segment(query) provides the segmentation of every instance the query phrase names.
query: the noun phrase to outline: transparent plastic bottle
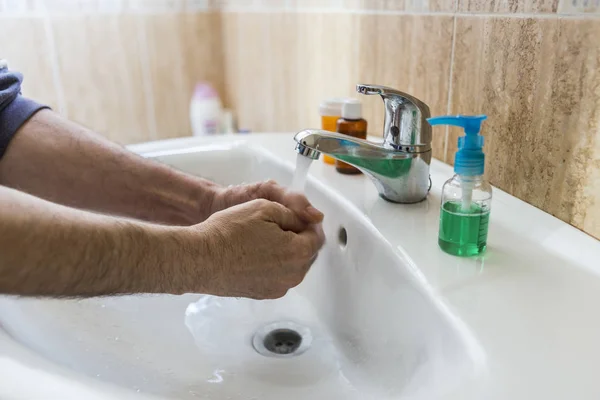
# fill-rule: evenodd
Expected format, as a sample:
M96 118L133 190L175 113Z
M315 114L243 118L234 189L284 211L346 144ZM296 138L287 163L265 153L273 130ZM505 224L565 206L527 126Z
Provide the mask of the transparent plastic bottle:
M445 116L429 118L428 122L432 125L447 125L458 126L464 128L465 136L458 137L458 150L455 155L454 166L455 175L443 185L442 194L438 243L441 249L450 254L465 257L481 254L486 248L492 195L492 188L483 178L485 159L483 151L484 138L480 135L481 123L488 117L484 115L478 116L462 116Z
M486 249L489 219L491 209L492 187L480 176L461 176L456 174L444 184L442 194L438 243L441 249L451 254L461 256L471 256L480 254Z

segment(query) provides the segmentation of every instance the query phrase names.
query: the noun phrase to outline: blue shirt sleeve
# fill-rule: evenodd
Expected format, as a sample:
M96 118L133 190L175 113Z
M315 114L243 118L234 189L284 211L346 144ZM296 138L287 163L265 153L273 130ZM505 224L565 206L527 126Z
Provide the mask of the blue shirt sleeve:
M21 95L21 85L23 78L20 73L9 71L6 61L0 59L0 159L2 158L11 140L22 125L38 111L48 107L37 103Z

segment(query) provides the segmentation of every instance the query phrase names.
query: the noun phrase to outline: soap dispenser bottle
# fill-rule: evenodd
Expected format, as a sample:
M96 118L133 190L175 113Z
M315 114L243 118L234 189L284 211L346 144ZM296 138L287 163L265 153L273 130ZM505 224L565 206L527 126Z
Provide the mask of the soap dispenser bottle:
M441 249L450 254L460 256L472 256L480 254L486 249L489 217L491 208L492 188L483 178L485 157L482 149L485 139L480 135L481 123L488 117L482 115L478 116L443 116L426 119L432 125L450 125L464 128L465 136L458 137L458 150L455 156L454 167L455 175L444 184L442 191L439 234L438 242Z

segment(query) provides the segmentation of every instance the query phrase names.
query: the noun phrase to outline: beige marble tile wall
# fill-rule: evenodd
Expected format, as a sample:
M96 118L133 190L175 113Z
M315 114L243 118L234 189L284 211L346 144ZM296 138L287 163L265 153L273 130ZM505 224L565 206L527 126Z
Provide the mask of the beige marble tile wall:
M324 1L294 0L273 4L229 0L223 5L225 59L229 95L240 117L240 123L256 130L289 131L319 124L316 107L320 100L331 95L352 95L354 83L361 82L385 84L412 93L429 104L433 114L458 113L487 113L490 118L485 126L488 179L496 186L600 239L600 35L600 0L438 0L434 1L368 0ZM434 132L434 157L452 164L459 130L436 128ZM383 112L379 98L362 98L371 133L381 134Z
M61 113L123 144L189 135L189 102L195 82L202 80L210 81L220 92L224 92L224 68L222 54L220 15L202 1L156 0L0 0L0 57L8 60L11 68L25 73L24 94L48 104Z
M104 0L0 0L0 55L27 74L25 91L68 115L124 143L190 134L187 112L193 81L208 79L219 88L227 105L235 110L241 127L257 131L291 131L319 125L316 107L325 96L354 95L353 85L359 81L380 83L408 91L429 104L433 114L458 113L487 113L490 117L485 127L488 178L494 185L600 238L600 0ZM434 129L434 157L452 164L458 129ZM380 134L383 114L379 98L363 98L371 133Z

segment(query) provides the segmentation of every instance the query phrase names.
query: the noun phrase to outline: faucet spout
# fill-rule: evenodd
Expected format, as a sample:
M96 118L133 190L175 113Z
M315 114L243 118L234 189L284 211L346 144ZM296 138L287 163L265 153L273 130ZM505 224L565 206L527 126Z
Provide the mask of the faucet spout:
M293 139L297 142L296 149L298 153L313 158L315 153L324 153L338 159L348 156L353 156L358 157L365 156L370 156L374 158L403 158L409 155L408 153L387 149L375 143L345 135L328 131L315 129L309 129L298 132Z
M429 189L429 167L431 151L422 153L396 150L382 145L340 134L322 130L308 129L297 133L294 138L297 144L296 151L300 154L315 159L322 153L354 166L360 170L371 179L379 191L381 196L387 200L400 203L413 203L423 200L426 196Z
M300 154L313 160L317 160L320 156L321 153L317 150L307 146L300 143L297 143L296 147L296 151Z

